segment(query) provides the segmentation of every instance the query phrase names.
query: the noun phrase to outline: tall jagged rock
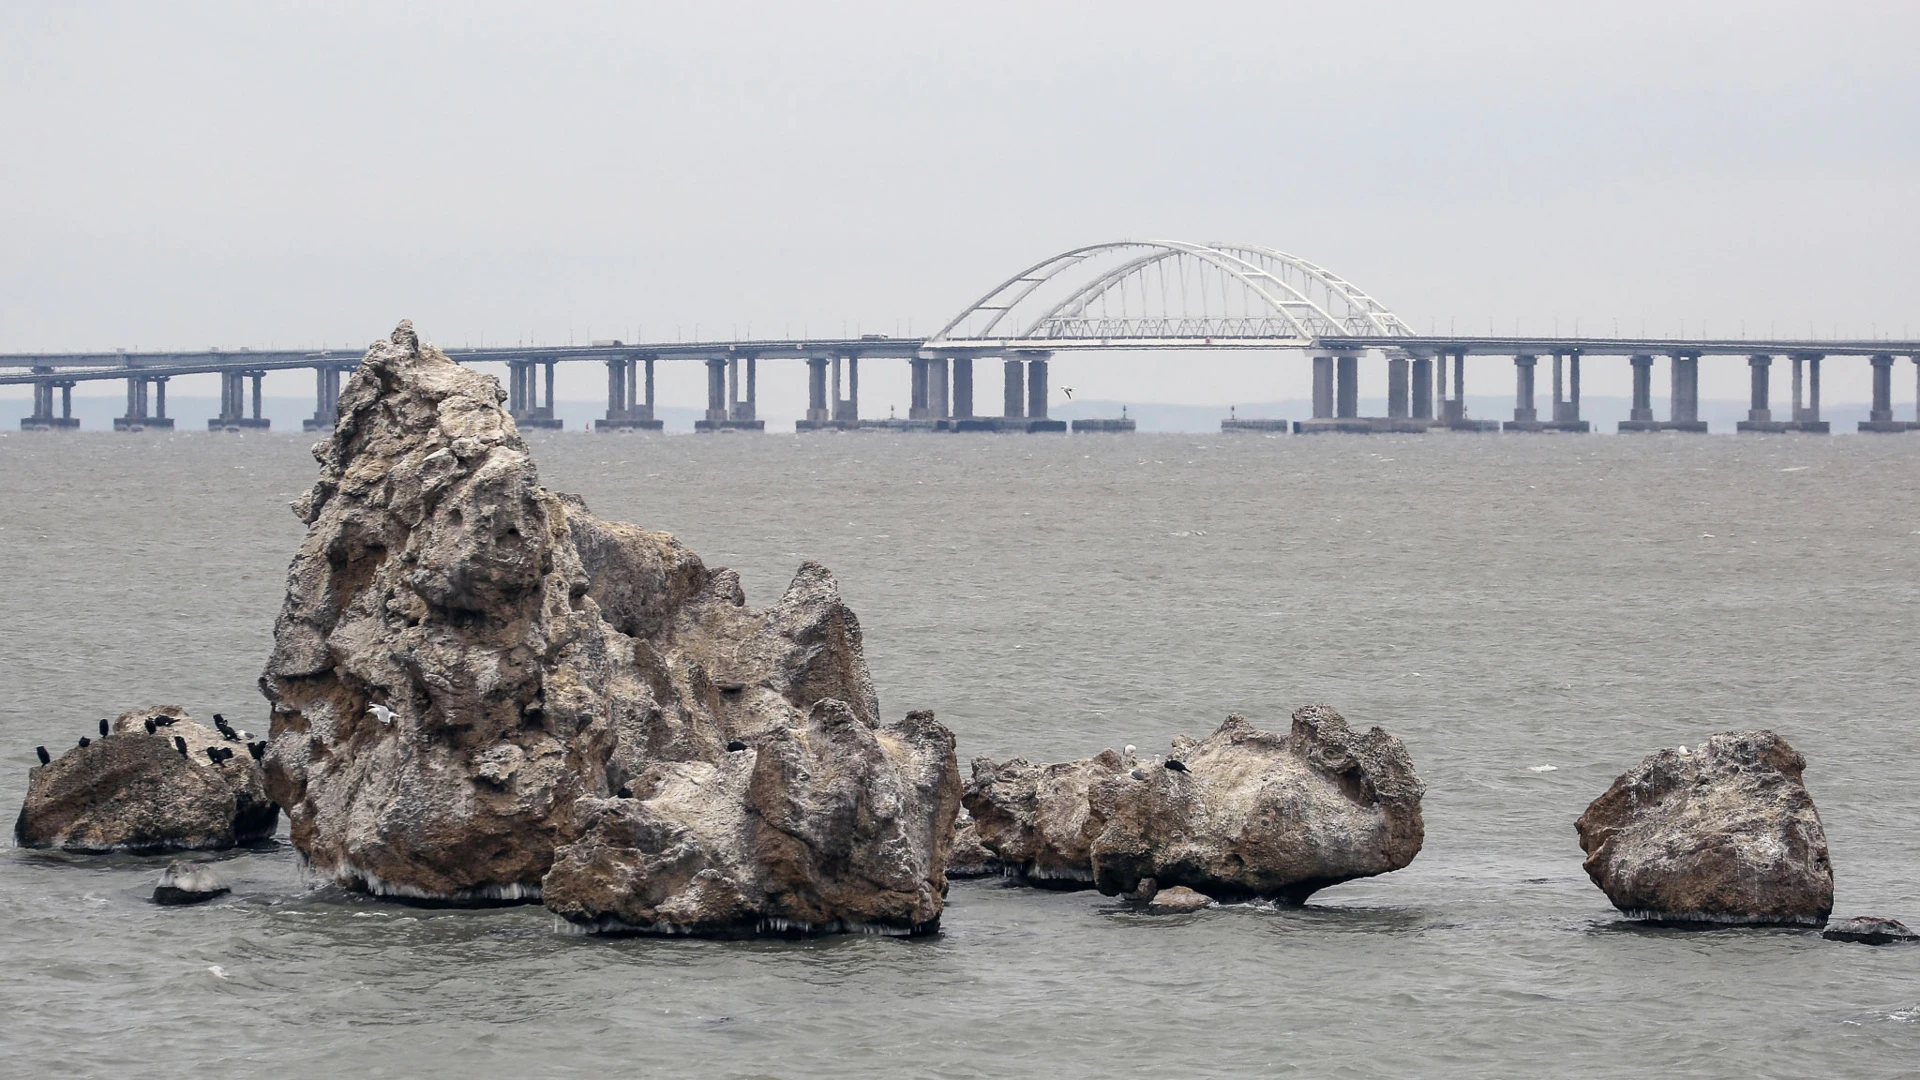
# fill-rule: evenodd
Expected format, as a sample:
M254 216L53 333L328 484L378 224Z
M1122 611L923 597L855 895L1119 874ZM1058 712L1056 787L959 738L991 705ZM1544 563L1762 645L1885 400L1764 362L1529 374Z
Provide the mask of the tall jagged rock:
M1090 883L1107 895L1134 894L1148 878L1162 887L1185 886L1221 898L1268 897L1296 903L1334 883L1396 870L1411 863L1423 843L1422 784L1401 741L1378 728L1354 733L1333 709L1312 704L1296 711L1286 737L1262 731L1236 713L1203 741L1179 736L1165 760L1130 759L1109 749L1092 759L1045 766L978 759L963 798L986 849L1036 884Z
M1590 805L1575 823L1587 873L1618 909L1632 917L1663 921L1741 924L1824 924L1832 909L1834 882L1824 830L1802 778L1806 760L1774 732L1762 730L1717 733L1695 748L1666 748L1647 756Z
M88 853L223 849L272 836L278 824L278 810L268 798L262 769L243 746L196 722L179 706L167 705L121 713L110 725L110 734L71 749L52 762L30 770L28 792L15 826L16 841L22 846ZM229 759L214 763L205 754L209 747L235 751ZM151 734L145 728L149 719L162 721ZM185 743L187 753L180 753L176 739Z
M626 804L699 804L685 813L714 821L741 816L746 790L685 778L732 775L741 744L765 758L767 744L811 739L817 706L850 718L871 736L850 753L875 785L900 789L898 858L937 897L956 800L925 796L926 751L898 725L882 728L857 622L825 568L805 563L778 604L750 609L733 571L709 568L670 535L594 518L581 500L544 489L493 378L456 366L403 322L389 340L373 344L344 392L333 438L316 448L322 476L294 508L309 530L293 562L262 689L274 705L268 783L289 816L293 841L315 868L344 884L382 894L452 901L537 898L560 850L589 838L605 859L660 859L645 837L598 825ZM631 899L602 891L592 903L576 898L566 914L588 924L617 918ZM746 878L764 879L763 851L730 849L718 855ZM836 781L838 767L797 779L802 803ZM883 840L859 833L825 838L847 849ZM832 900L815 911L825 923L843 918ZM944 786L958 791L949 745ZM390 726L368 712L375 703L393 711ZM574 849L569 866L590 863L586 849Z

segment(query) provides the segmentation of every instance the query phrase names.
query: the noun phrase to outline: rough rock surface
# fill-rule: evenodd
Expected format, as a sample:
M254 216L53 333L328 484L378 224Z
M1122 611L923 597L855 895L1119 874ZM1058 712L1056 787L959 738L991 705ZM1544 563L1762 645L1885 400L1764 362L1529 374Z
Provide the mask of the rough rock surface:
M582 839L561 849L544 881L545 905L567 919L599 931L722 934L861 931L905 935L937 930L945 879L927 873L930 855L943 867L947 844L939 823L949 828L960 803L954 738L927 713L911 713L903 723L876 730L837 700L822 700L799 726L775 728L720 762L664 762L650 768L633 799L584 799L575 805Z
M1631 917L1668 921L1821 925L1832 908L1833 878L1823 828L1802 779L1805 759L1771 730L1718 733L1689 753L1671 747L1652 754L1621 776L1575 822L1589 875L1615 906Z
M153 899L156 904L172 906L197 904L211 900L230 891L226 881L212 868L203 864L175 861L166 868L154 890Z
M262 690L274 705L268 784L289 815L293 841L315 868L340 883L378 893L454 902L537 898L563 847L570 876L562 879L568 916L591 925L661 909L660 928L707 926L705 903L668 892L711 888L712 874L676 882L664 868L698 845L753 906L787 869L760 865L776 857L852 880L869 871L879 844L918 876L914 894L940 895L955 799L922 798L932 720L882 727L856 621L824 567L805 563L776 605L748 608L736 574L707 566L669 535L596 519L579 499L545 490L492 377L458 367L405 324L371 348L342 394L335 433L315 450L321 478L294 506L309 532L293 563ZM793 851L769 836L761 848L719 848L744 839L743 822L778 832L745 802L778 791L792 806L832 807L857 833L828 838L862 867L842 866L826 850ZM846 769L901 794L890 833L869 803L841 805ZM788 789L733 782L800 761L831 763L790 776ZM821 883L823 920L849 891ZM367 713L374 703L393 710L391 726ZM624 880L651 900L608 891ZM944 787L958 789L950 751ZM865 734L841 733L838 717ZM625 863L652 868L635 878Z
M1856 917L1830 922L1822 932L1822 937L1829 940L1876 945L1882 945L1920 941L1920 934L1916 934L1899 921L1887 918L1867 916Z
M19 846L87 853L222 849L271 836L277 826L278 810L268 798L263 771L241 743L225 741L219 733L192 720L183 708L169 705L133 710L113 720L110 735L71 749L50 763L30 770L27 795L14 828ZM208 746L231 748L235 757L215 765L204 754ZM174 721L148 735L144 723L151 717ZM175 737L185 739L189 753L183 757L176 748Z
M1147 903L1147 911L1152 914L1181 914L1194 912L1214 905L1215 901L1210 897L1180 885L1171 888L1157 891Z
M1379 728L1356 734L1333 709L1312 704L1296 711L1286 737L1259 730L1236 713L1204 741L1178 737L1167 760L1128 759L1110 749L1091 759L1046 766L978 759L962 800L977 821L982 844L1031 880L1090 882L1107 895L1134 894L1149 877L1161 887L1187 886L1218 898L1268 897L1297 903L1327 885L1402 868L1413 860L1424 840L1420 801L1425 791L1401 742Z
M976 824L969 813L962 807L957 821L952 845L947 862L946 874L949 880L983 878L1003 875L1003 867L998 857L981 842Z

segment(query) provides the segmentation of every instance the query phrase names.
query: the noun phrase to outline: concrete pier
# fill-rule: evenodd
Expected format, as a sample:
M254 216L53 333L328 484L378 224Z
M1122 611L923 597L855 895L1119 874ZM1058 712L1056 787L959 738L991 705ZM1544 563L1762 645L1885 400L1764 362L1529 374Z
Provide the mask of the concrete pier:
M1441 392L1444 399L1441 403L1442 412L1439 421L1430 426L1450 431L1469 432L1488 432L1501 430L1501 422L1475 420L1468 417L1465 401L1465 353L1457 351L1451 354L1452 368L1451 398L1444 398L1448 391L1445 370L1449 357L1443 353L1439 359Z
M1650 387L1652 356L1635 355L1630 360L1634 368L1634 401L1629 420L1619 422L1618 430L1622 432L1674 431L1705 433L1709 426L1698 418L1698 353L1676 353L1669 357L1671 382L1670 417L1666 422L1652 419Z
M1552 397L1550 419L1539 420L1536 402L1536 356L1516 354L1516 404L1514 420L1503 424L1503 430L1511 432L1561 432L1584 433L1590 430L1589 423L1579 418L1578 389L1579 356L1556 353L1552 358L1551 379ZM1567 376L1569 358L1572 362L1570 383Z
M973 402L974 395L973 372L973 358L969 356L956 356L951 359L952 371L952 420L974 419Z
M743 431L764 431L764 422L757 418L757 362L755 357L708 358L708 406L704 418L695 421L695 432ZM742 395L743 373L745 394Z
M608 359L608 407L605 415L594 427L601 431L638 430L661 430L664 424L654 416L654 356L638 357L620 357ZM644 368L644 398L642 394L641 369Z
M1537 431L1543 429L1543 425L1539 424L1535 404L1535 382L1534 373L1538 358L1531 355L1515 355L1514 360L1516 379L1516 401L1513 420L1504 424L1504 431Z
M79 420L71 415L72 390L74 383L69 380L47 379L33 382L34 405L32 414L21 419L21 431L77 430L80 426ZM56 388L60 391L61 408L59 414L55 414L53 401Z
M1334 417L1335 388L1334 363L1333 357L1325 355L1315 355L1312 359L1312 418L1317 419L1330 419Z
M1358 358L1350 354L1335 357L1336 410L1335 419L1357 419L1358 389Z
M1003 363L1004 378L1003 409L1002 418L1007 421L1024 420L1026 403L1025 368L1023 361L1013 357L1006 357Z
M915 420L928 419L932 416L929 406L929 360L917 357L909 360L910 368L910 386L909 419Z
M1408 360L1401 357L1394 357L1388 359L1388 417L1392 419L1403 419L1410 418L1409 396L1410 391L1408 365Z
M1859 422L1858 431L1880 433L1903 432L1913 429L1911 424L1894 419L1891 397L1891 374L1895 358L1890 354L1877 354L1870 358L1872 373L1872 402L1868 420Z
M1804 412L1801 404L1802 388L1802 358L1797 356L1792 358L1793 398L1791 419L1775 419L1770 406L1770 369L1773 357L1764 353L1749 357L1751 390L1749 414L1747 419L1736 424L1736 431L1743 432L1778 433L1808 431L1825 433L1829 426L1824 423L1810 423L1802 419Z
M221 373L221 393L220 414L208 420L208 430L234 432L250 429L263 430L270 428L270 421L262 416L262 384L265 372L245 372L232 371ZM247 383L250 379L252 384L252 416L246 414Z
M1418 420L1430 420L1434 419L1433 369L1434 365L1431 359L1424 357L1415 357L1412 361L1411 418Z
M166 416L166 390L168 376L149 377L142 376L128 378L128 407L126 415L114 419L115 431L172 430L175 425L174 420ZM153 390L150 398L149 385Z

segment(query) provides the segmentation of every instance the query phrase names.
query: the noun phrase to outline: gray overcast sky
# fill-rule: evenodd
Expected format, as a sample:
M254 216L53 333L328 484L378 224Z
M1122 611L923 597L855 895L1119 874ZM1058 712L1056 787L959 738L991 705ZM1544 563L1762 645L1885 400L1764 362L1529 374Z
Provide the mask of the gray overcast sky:
M1068 246L1125 237L1253 241L1299 253L1350 277L1419 328L1529 328L1714 333L1920 333L1920 4L1906 3L1265 3L682 4L7 4L0 9L1 350L365 342L406 314L441 343L741 334L927 331L1019 267ZM1300 396L1307 381L1244 357L1179 365L1075 360L1065 376L1106 397L1212 402ZM1709 371L1705 391L1737 397L1745 365ZM1624 390L1625 363L1589 376L1594 393ZM1834 372L1839 397L1864 394L1864 378ZM586 397L605 379L581 369L567 387Z

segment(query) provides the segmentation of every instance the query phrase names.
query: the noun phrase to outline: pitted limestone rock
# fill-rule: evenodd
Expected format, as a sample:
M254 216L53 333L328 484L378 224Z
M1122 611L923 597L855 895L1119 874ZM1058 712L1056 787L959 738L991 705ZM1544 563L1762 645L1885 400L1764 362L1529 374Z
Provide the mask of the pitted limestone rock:
M1719 733L1689 752L1669 747L1646 757L1590 805L1576 823L1586 871L1616 907L1634 918L1687 922L1821 925L1832 912L1833 878L1824 831L1802 778L1806 760L1774 732L1761 730Z
M1088 882L1107 895L1135 894L1148 878L1162 888L1185 886L1216 898L1268 897L1296 903L1329 884L1396 870L1412 862L1424 839L1421 803L1424 789L1401 742L1382 730L1354 733L1337 713L1324 706L1307 706L1295 712L1289 736L1269 734L1234 714L1205 740L1177 737L1167 759L1131 759L1109 750L1089 760L1046 766L978 759L963 800L977 822L983 844L1032 880Z
M28 792L15 826L16 841L22 846L87 853L222 849L272 836L279 812L267 796L263 771L242 743L225 740L217 731L193 721L183 708L169 705L128 711L111 722L109 735L71 749L51 763L30 770ZM208 746L236 751L230 759L215 763L206 756ZM169 721L148 734L146 724L151 717ZM180 754L175 738L185 741L187 754Z
M375 343L343 392L334 436L316 449L321 478L294 506L309 532L294 562L262 688L275 707L267 779L289 816L293 841L316 869L344 884L385 894L453 901L536 898L560 848L580 840L598 805L623 788L642 791L670 776L727 773L733 743L774 741L809 724L816 705L829 700L869 728L878 720L878 701L864 663L859 625L825 568L805 563L778 604L750 609L733 572L709 568L670 535L596 519L579 499L543 489L493 378L454 365L403 322L389 340ZM899 811L948 842L953 814L917 801ZM920 869L936 895L945 882L935 863ZM393 711L391 726L367 714L375 703ZM707 785L713 799L737 798L723 785ZM739 808L715 805L704 810L726 818Z

